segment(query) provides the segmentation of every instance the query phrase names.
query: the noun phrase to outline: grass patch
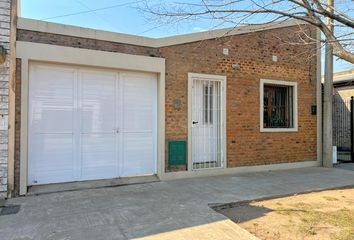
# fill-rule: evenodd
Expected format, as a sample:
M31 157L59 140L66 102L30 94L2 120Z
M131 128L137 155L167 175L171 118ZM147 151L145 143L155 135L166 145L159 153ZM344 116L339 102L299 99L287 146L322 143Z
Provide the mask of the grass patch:
M334 197L328 196L323 196L324 199L328 201L338 201L338 199Z
M249 203L247 210L262 208L262 211L257 215L255 211L248 216L244 217L249 213L240 206L236 207L231 210L224 209L222 213L231 219L237 217L238 212L243 212L243 218L247 220L240 223L241 226L261 239L280 239L295 240L299 239L324 240L354 240L354 189L344 189L340 190L332 190L305 194L275 199L253 202Z
M319 206L318 204L314 204L298 203L299 204L294 204L296 208L284 209L276 209L276 213L284 214L289 216L294 215L299 218L301 223L297 226L299 231L306 236L315 235L324 228L328 228L335 227L339 233L333 234L332 239L338 239L353 240L354 238L353 231L354 233L354 210L343 208L333 211L328 211L324 212L319 209L323 210L323 206ZM332 200L325 199L328 201L335 201L330 198ZM334 200L337 201L338 199Z

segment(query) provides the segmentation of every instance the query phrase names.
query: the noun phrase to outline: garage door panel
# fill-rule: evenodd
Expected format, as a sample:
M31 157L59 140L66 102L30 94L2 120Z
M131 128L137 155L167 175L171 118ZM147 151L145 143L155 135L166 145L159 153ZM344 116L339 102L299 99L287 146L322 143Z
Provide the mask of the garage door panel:
M74 163L73 134L38 134L32 137L32 142L30 150L30 155L32 158L33 163L29 165L30 169L29 169L32 174L29 180L30 183L35 183L39 184L44 183L51 183L65 181L72 181L74 176Z
M116 154L115 150L116 142L115 134L83 134L82 137L82 154L81 152L82 179L90 179L97 178L95 179L104 178L111 178L117 176L117 165Z
M156 82L152 79L148 77L143 77L131 74L132 75L123 75L123 95L124 101L123 110L124 114L123 127L124 131L129 132L137 132L147 130L153 131L155 111L154 110L155 99L156 95L154 89L156 86Z
M40 68L36 67L33 73L34 75L31 82L31 93L32 98L30 102L30 111L32 111L32 117L30 120L30 124L33 131L45 133L50 132L72 132L73 124L72 126L74 103L74 81L77 74L72 69L52 68L48 67L44 68Z
M59 171L49 171L38 173L36 178L36 182L29 182L29 185L34 185L39 184L37 185L48 184L61 183L66 182L70 182L75 181L75 180L72 175L72 170L63 170Z
M116 74L112 73L110 74L103 72L83 72L81 75L81 123L83 133L84 132L112 132L112 131L116 125L115 114L116 109L115 100L116 88Z
M122 176L134 176L150 174L155 174L155 161L154 142L154 138L152 133L125 133L123 137L123 153L122 172Z

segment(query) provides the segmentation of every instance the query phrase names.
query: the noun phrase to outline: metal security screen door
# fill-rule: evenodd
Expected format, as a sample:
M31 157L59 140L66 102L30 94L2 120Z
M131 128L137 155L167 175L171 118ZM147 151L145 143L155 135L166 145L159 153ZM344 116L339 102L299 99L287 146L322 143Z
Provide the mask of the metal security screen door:
M212 78L196 77L192 77L191 82L192 80L191 109L192 109L191 116L192 125L191 126L192 168L193 170L218 168L223 167L223 128L222 124L223 120L223 98L222 94L223 82Z

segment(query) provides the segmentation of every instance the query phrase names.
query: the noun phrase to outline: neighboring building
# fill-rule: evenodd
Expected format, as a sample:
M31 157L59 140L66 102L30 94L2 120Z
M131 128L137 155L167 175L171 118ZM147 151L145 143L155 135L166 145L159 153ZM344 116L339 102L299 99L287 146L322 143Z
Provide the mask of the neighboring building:
M308 44L301 47L286 42L298 40L299 24L293 21L232 29L227 29L155 39L19 18L17 22L16 63L16 94L14 180L16 194L26 194L28 186L43 184L156 174L161 179L168 179L261 170L316 166L320 165L321 94L318 56L314 53L318 46ZM301 29L315 39L319 32L309 25L302 24Z
M351 113L350 100L353 95L354 98L354 70L347 70L343 71L334 73L333 80L333 92L334 96L333 101L333 145L337 147L337 157L339 161L351 161L351 150L352 146L351 135Z
M342 71L334 73L333 77L334 97L336 100L341 99L345 101L349 100L353 95L354 97L354 70L345 70L347 71Z

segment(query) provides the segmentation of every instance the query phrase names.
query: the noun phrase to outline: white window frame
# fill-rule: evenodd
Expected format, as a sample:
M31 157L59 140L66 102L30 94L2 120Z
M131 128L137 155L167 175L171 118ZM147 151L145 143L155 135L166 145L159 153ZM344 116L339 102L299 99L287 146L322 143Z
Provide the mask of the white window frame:
M298 93L297 89L298 83L296 82L290 81L276 80L264 79L260 79L260 132L297 132L298 130ZM291 128L266 128L263 126L264 116L264 85L269 85L284 86L289 86L293 87L293 127Z

